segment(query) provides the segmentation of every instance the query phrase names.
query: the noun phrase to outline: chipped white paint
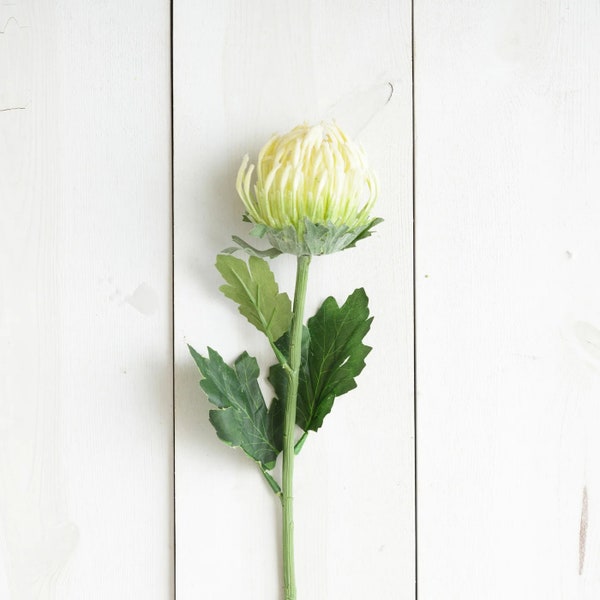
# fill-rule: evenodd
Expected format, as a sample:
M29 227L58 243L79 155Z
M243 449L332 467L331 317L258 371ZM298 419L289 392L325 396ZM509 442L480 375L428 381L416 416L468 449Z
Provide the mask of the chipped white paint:
M333 119L340 123L344 123L348 134L353 137L357 137L391 100L395 91L395 85L399 86L400 82L387 81L364 87L354 88L330 106L324 113L323 118L327 120Z
M4 600L100 600L123 598L166 599L170 595L172 579L171 519L170 244L169 149L169 3L153 0L141 9L138 2L67 3L14 0L0 3L0 340L0 596ZM126 291L120 305L106 301L105 289L97 281L113 276Z
M148 284L142 283L136 287L132 294L126 297L125 301L142 315L150 316L156 313L158 309L159 301L157 294Z
M416 77L417 301L419 564L420 594L422 600L593 599L600 597L600 245L600 35L600 6L596 0L444 2L428 0L415 2Z
M219 276L213 266L215 254L230 244L230 234L248 235L241 218L242 204L235 192L236 173L244 152L254 154L271 133L285 131L300 122L335 117L362 142L380 176L382 193L376 212L386 219L375 236L356 249L313 261L308 293L311 312L330 293L341 299L362 284L369 294L375 319L367 342L374 347L356 390L338 400L319 435L310 435L296 464L296 512L299 598L362 600L366 598L412 598L414 593L413 468L412 437L412 297L410 1L296 3L227 1L216 4L186 0L175 2L175 232L175 317L177 433L177 600L246 598L279 599L279 506L254 465L240 452L229 449L217 439L208 420L208 404L198 388L199 373L187 353L186 340L203 350L209 343L230 359L245 349L270 361L265 343L218 291ZM283 288L292 289L294 261L288 256L272 261ZM397 82L393 96L388 82Z
M572 332L577 343L576 348L581 351L591 366L600 367L600 329L593 325L587 322L577 321L572 326Z

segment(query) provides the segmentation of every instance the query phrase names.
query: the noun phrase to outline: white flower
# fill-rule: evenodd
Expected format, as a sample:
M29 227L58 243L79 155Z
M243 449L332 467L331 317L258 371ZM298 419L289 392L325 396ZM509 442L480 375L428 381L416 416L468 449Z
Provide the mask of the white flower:
M365 153L360 145L352 140L334 123L323 123L313 126L299 125L286 134L273 136L260 151L256 167L245 155L238 173L236 187L251 220L272 230L282 230L291 226L295 229L299 240L303 239L307 220L312 224L325 225L352 231L365 228L374 222L369 214L378 196L378 183L375 175L368 165ZM256 182L252 184L253 175L256 171Z

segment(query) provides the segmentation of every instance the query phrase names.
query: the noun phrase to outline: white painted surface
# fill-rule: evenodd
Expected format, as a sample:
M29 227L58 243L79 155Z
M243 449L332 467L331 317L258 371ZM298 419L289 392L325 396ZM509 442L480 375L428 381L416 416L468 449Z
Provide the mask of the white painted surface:
M600 11L596 2L417 2L416 7L418 437L419 441L419 599L596 599L600 591L600 435L600 286L598 282L600 193ZM172 598L170 285L169 78L168 5L159 1L87 3L0 1L0 533L0 598L10 600ZM309 289L311 311L330 293L342 299L358 284L366 287L376 319L368 341L374 348L356 391L338 400L321 433L310 436L297 465L298 575L302 598L414 598L412 406L410 6L408 2L175 2L176 207L177 546L178 598L279 598L279 507L249 460L216 440L185 344L217 346L230 360L244 348L266 359L263 341L219 293L214 257L234 233L245 234L233 183L242 153L256 152L269 134L302 121L334 116L361 139L380 175L383 192L378 213L386 219L376 236L354 250L314 262ZM283 288L292 289L293 262L282 257L273 264Z
M343 299L356 287L366 286L375 320L367 341L374 347L356 390L338 399L322 430L309 438L296 463L296 525L299 598L311 599L413 598L414 592L412 405L412 248L410 2L236 2L202 3L186 0L175 3L175 276L177 559L177 599L280 598L279 560L280 508L254 465L239 451L231 450L218 440L208 421L209 404L198 387L199 374L187 352L186 340L202 351L210 344L230 360L245 349L271 363L264 341L219 292L220 278L213 265L216 253L230 244L230 234L247 235L248 228L241 222L242 206L233 186L243 153L255 153L273 132L287 130L299 122L334 116L361 139L381 179L382 196L376 212L386 219L376 235L353 250L314 261L309 285L309 315L328 294ZM294 261L285 256L272 262L281 285L290 292L293 282Z
M172 584L171 511L171 375L169 72L169 10L166 2L42 2L19 0L0 4L0 423L0 598L9 600L168 599Z
M417 332L419 555L419 597L423 599L593 599L600 595L600 284L598 280L600 215L600 6L594 1L541 2L516 0L508 2L416 2L415 27L416 50Z

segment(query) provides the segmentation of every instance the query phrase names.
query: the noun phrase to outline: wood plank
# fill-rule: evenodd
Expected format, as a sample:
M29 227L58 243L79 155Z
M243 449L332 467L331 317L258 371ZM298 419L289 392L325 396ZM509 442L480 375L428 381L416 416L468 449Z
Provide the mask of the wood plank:
M242 154L255 153L274 131L285 131L300 122L334 117L362 141L381 180L382 195L377 212L386 219L375 237L354 250L314 261L309 286L309 315L330 293L342 299L361 284L368 290L375 319L368 343L374 347L356 391L338 400L322 431L309 438L296 464L296 518L299 595L308 598L412 598L414 589L413 472L412 430L413 416L411 96L411 48L409 1L260 3L235 1L204 3L183 0L175 4L175 260L177 599L279 598L281 586L279 571L280 508L254 465L241 452L228 449L216 437L208 420L209 404L198 388L198 373L187 352L186 341L202 351L210 344L231 361L245 348L269 365L270 358L262 340L218 291L219 276L213 266L216 253L230 244L230 234L247 235L234 185ZM282 287L289 291L293 283L293 258L281 257L272 263Z
M156 0L144 3L112 0L98 3L12 1L0 3L0 314L0 597L9 599L82 599L137 598L165 600L171 594L171 403L170 194L169 3Z
M600 79L600 9L595 1L417 2L415 16L417 319L419 597L426 599L597 598L599 594L600 437L596 431L600 418L600 285L598 281L600 212Z

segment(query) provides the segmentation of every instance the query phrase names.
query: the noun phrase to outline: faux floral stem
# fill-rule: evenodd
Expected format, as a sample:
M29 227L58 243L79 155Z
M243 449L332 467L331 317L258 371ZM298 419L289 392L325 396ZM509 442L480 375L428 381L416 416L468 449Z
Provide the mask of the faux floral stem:
M289 362L290 370L285 409L283 448L282 498L283 512L283 561L285 600L296 600L296 590L294 556L293 490L293 477L295 450L295 434L296 410L301 354L303 318L307 287L308 271L311 257L307 255L298 256L289 352Z

